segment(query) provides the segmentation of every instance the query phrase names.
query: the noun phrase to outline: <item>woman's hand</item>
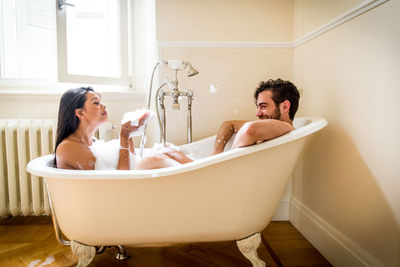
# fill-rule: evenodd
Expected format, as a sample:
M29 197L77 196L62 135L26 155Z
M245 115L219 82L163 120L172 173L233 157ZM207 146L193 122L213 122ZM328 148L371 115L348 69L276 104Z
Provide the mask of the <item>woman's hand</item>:
M142 126L149 113L144 113L139 119L139 125L137 126L133 126L131 125L131 121L128 121L121 125L121 129L120 136L122 138L129 138L129 135L134 132L138 130L138 128Z
M130 134L138 130L138 128L142 126L144 123L144 121L149 114L148 113L144 113L139 119L139 125L137 126L133 126L131 125L131 121L129 121L121 125L120 140L120 144L119 157L117 169L122 170L129 170L130 168L130 156L128 151L129 151L134 154L134 151L133 142L131 138L129 138Z

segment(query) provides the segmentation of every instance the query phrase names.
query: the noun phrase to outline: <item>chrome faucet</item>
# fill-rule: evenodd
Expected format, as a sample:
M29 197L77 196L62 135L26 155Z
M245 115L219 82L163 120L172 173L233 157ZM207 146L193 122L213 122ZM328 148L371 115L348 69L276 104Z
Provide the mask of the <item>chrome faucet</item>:
M178 87L178 71L188 68L188 77L191 77L199 73L196 69L193 68L190 62L178 60L169 60L167 61L161 61L157 63L154 67L151 79L147 109L150 109L151 99L152 85L155 71L159 65L164 65L170 70L175 71L175 77L173 81L170 81L167 77L165 80L157 89L155 97L157 116L160 132L160 140L165 148L166 144L166 118L165 101L165 97L172 97L173 102L171 107L178 110L180 109L180 105L179 101L181 97L186 97L188 105L187 116L187 142L192 143L192 109L193 91L189 90L180 90ZM141 157L142 155L142 149L144 145L145 135L147 126L142 136L141 145ZM166 86L167 84L167 88L163 88Z

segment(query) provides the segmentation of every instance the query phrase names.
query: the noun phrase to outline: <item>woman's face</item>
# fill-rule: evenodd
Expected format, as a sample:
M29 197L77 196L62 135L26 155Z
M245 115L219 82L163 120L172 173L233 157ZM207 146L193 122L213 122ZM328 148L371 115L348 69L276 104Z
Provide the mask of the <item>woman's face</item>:
M81 114L83 119L87 120L88 122L95 123L99 122L99 123L107 121L108 117L107 110L106 112L106 107L101 101L101 99L99 95L98 95L94 92L90 91L86 93L86 101L83 108L81 110Z

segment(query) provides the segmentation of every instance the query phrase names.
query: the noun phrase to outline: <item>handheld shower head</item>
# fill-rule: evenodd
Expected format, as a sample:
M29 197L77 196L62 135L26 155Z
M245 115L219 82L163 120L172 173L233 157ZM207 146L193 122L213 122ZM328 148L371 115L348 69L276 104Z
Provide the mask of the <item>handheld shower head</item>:
M199 74L199 71L198 71L192 67L193 66L189 63L188 62L189 69L188 73L188 77L191 77L195 75Z
M166 67L171 70L182 70L186 68L186 67L190 67L189 68L187 76L190 77L195 76L193 75L200 74L198 73L200 72L193 68L190 62L178 60L170 60L166 61L162 61L161 63L168 66Z
M183 70L186 66L186 62L185 62L181 60L168 60L163 62L165 63L163 64L167 65L167 68L171 70Z

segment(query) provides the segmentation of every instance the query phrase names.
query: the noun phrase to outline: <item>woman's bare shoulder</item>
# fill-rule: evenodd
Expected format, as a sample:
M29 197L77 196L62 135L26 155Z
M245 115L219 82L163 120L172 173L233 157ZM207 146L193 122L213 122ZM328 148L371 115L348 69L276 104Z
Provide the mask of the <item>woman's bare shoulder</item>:
M86 150L85 146L82 144L71 140L65 139L58 145L56 152L57 156L59 154L67 154L65 155L80 153L84 152L85 153L87 149Z
M59 145L57 149L67 149L71 147L80 145L80 143L70 140L66 138L66 139L63 140Z
M89 148L85 145L81 143L66 139L61 142L57 148L56 152L57 160L57 167L67 169L94 169L96 159L91 152Z

